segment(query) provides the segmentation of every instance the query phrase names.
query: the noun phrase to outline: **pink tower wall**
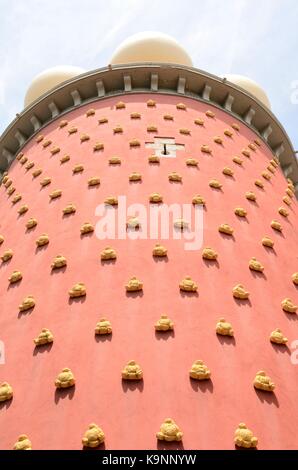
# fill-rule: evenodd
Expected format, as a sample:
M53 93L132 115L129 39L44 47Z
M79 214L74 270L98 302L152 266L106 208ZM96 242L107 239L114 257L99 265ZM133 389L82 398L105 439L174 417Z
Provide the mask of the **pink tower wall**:
M297 305L298 295L290 276L297 270L297 203L293 200L288 220L277 214L287 185L279 168L269 183L264 179L264 190L255 187L254 182L266 168L273 155L264 143L240 167L231 160L257 136L240 122L240 132L233 131L233 138L226 137L223 133L236 119L215 107L215 119L205 116L206 110L212 107L191 99L182 99L188 110L175 109L180 98L167 95L131 94L91 103L97 114L87 118L84 113L92 106L87 105L67 113L68 126L59 130L59 120L51 123L41 133L61 148L61 152L53 156L33 139L22 151L36 166L28 171L16 160L8 173L23 199L13 206L5 188L1 187L1 234L6 238L0 250L14 249L12 261L0 265L0 339L5 343L6 363L0 366L0 383L6 381L13 386L14 396L12 402L0 404L0 448L10 450L20 434L27 433L35 449L80 449L82 437L90 422L96 422L106 433L105 449L152 449L161 448L234 449L234 432L239 422L245 422L258 438L260 449L297 449L297 412L298 366L291 363L291 342L298 338L297 315L283 313L280 301L289 296ZM109 195L126 195L128 203L140 202L149 207L148 197L151 192L161 192L165 203L189 203L197 192L205 197L204 226L204 246L210 246L218 252L218 263L204 262L201 250L184 251L184 240L161 240L168 250L168 260L155 260L151 255L156 240L99 240L94 234L80 238L80 226L87 221L96 224L95 208ZM185 151L178 151L176 159L162 159L160 165L149 165L148 156L152 153L144 144L155 136L174 137L176 142L185 144ZM183 444L158 444L155 435L166 416L173 418L184 433ZM121 380L121 370L130 359L135 359L144 371L144 383L124 384ZM67 393L55 393L54 380L63 367L70 367L76 378L76 387ZM264 369L276 384L275 394L257 393L252 385L256 372ZM211 381L199 383L189 380L189 370L195 359L202 359L212 372ZM154 324L164 312L175 322L175 334L155 335ZM216 336L215 326L220 316L232 323L235 333L235 342ZM181 295L178 283L188 274L199 284L199 296ZM49 328L55 336L52 347L34 348L33 340L43 327ZM94 327L102 316L112 322L112 338L94 338ZM144 282L143 296L127 296L124 285L134 275ZM87 290L87 298L69 303L68 290L77 282L85 282ZM278 326L289 339L289 348L270 344L269 335ZM250 292L249 302L236 302L232 295L232 287L241 282ZM18 305L28 293L34 296L37 304L31 313L18 314ZM100 252L108 244L118 251L115 264L101 264ZM57 254L65 255L68 263L66 270L51 272L51 262ZM253 274L247 264L253 255L265 265L264 275ZM223 236L217 231L221 222L234 226L234 238ZM23 280L9 287L8 278L15 268L23 272ZM50 245L37 250L35 240L43 233L49 234ZM74 215L62 218L62 210L71 201L78 209ZM168 182L168 174L175 170L183 176L183 184ZM275 241L274 250L263 248L261 238L267 234ZM128 176L133 170L142 173L142 183L128 183ZM272 219L280 220L284 229L281 235L269 227ZM223 183L222 191L209 188L208 181L215 177ZM247 220L240 219L233 212L239 205L248 210ZM87 181L91 176L100 176L100 187L88 188ZM30 217L37 217L38 226L26 232L25 224ZM121 166L110 166L107 159L116 154L123 160ZM246 200L244 193L250 189L257 194L257 204ZM199 159L199 168L186 167L185 160L190 157ZM63 190L61 198L50 202L49 193L56 189ZM222 174L223 166L230 166L235 171L233 179ZM51 185L41 189L39 181L46 176L52 177ZM72 169L78 163L84 164L84 173L73 175ZM95 141L104 142L104 151L92 152ZM17 211L22 204L28 204L29 212L19 217ZM141 141L141 148L129 148L129 141L136 138ZM208 144L213 151L212 155L201 153L201 144ZM146 133L147 125L158 126L158 134ZM68 152L72 159L61 166L60 157ZM34 179L31 172L40 166L43 170L42 175ZM150 97L157 101L156 108L148 108L146 102ZM115 105L120 99L126 103L126 109L116 110ZM224 138L223 146L212 142L216 134ZM130 119L130 112L141 112L141 120ZM113 127L123 125L123 134L113 134ZM190 128L191 136L179 134L179 128ZM204 128L193 123L198 117L205 119ZM89 142L79 142L82 133L90 134ZM67 129L77 125L78 133L69 136ZM163 114L173 114L174 121L164 121ZM110 122L99 126L98 119L105 116Z

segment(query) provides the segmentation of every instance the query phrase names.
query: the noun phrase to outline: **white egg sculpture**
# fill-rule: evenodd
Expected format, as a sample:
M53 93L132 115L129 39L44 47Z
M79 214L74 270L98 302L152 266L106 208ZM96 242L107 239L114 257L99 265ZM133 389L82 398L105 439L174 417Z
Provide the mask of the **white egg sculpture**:
M27 107L28 106L44 94L56 87L62 83L83 73L85 73L85 70L79 67L72 66L68 66L67 65L50 68L37 75L33 80L30 85L26 93L24 101L24 106Z
M192 61L189 55L177 41L169 35L158 32L147 31L133 35L122 42L113 55L110 61L111 64L121 64L145 62L162 63L173 63L188 66L193 66Z
M266 93L259 84L252 80L244 76L240 75L233 74L229 74L224 76L227 80L236 85L242 88L254 96L264 105L268 108L271 109L271 105L268 97Z

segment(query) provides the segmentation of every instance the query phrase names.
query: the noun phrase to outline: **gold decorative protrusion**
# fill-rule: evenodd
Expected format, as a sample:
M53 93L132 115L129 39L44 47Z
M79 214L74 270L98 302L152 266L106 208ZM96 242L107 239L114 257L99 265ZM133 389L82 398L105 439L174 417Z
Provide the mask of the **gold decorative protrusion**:
M25 434L21 434L18 438L18 439L14 445L13 450L32 450L32 444L27 435Z
M20 162L23 166L28 160L29 159L25 156L21 158Z
M85 142L90 140L90 136L87 134L85 133L81 135L80 138L81 143Z
M99 119L98 122L99 125L103 124L108 123L108 119L105 117L103 117Z
M287 188L286 191L287 195L293 199L294 197L294 192L289 188Z
M234 211L235 215L236 215L240 217L246 217L247 213L247 212L244 208L238 207L237 209L236 207Z
M55 381L55 384L56 388L60 389L61 388L67 388L71 387L75 385L75 378L70 368L63 368L61 372L58 375Z
M117 125L117 126L113 128L113 132L114 134L123 133L123 128L119 125Z
M263 371L259 371L256 375L253 384L256 389L257 389L265 391L272 392L274 391L275 385L272 381L270 377L266 375L267 374Z
M158 193L152 193L151 195L150 193L149 199L150 203L162 203L163 201L163 197Z
M133 148L134 147L140 147L141 144L139 140L137 139L133 139L129 142L129 146Z
M77 133L78 129L77 127L70 127L72 128L68 129L68 134L71 135Z
M157 439L162 441L163 440L168 442L177 441L179 441L178 442L182 440L183 434L173 419L169 418L167 418L162 424L160 428L160 430L156 435Z
M45 137L41 134L37 136L35 140L37 142L35 143L40 143L44 138Z
M18 214L21 215L25 214L29 209L30 208L26 205L24 205L20 207L18 211Z
M222 188L222 184L217 180L215 179L213 179L209 181L209 186L212 188L216 189L220 189Z
M5 251L1 257L2 261L2 262L6 262L12 258L14 253L12 249L9 249Z
M159 157L155 155L152 155L148 157L148 162L151 163L158 163L158 164L160 163L160 159Z
M249 148L253 151L255 152L257 149L255 145L253 143L249 143L248 145L248 149Z
M186 105L183 103L178 103L176 106L177 109L182 110L186 110Z
M7 192L10 197L14 192L15 192L16 188L12 186L8 189L8 191Z
M246 199L254 202L256 201L256 196L254 192L250 191L246 192L245 195Z
M191 133L189 129L185 128L180 128L179 130L180 134L185 135L190 135Z
M82 439L82 443L84 447L92 448L96 448L97 447L102 443L103 443L105 439L105 435L103 431L100 427L93 423L92 423L88 426L88 430L85 433Z
M263 190L264 186L264 185L262 181L258 179L256 179L254 184L258 187L262 188Z
M124 102L120 101L117 103L116 102L115 108L118 109L122 109L126 108L126 106Z
M278 212L279 214L285 217L288 217L289 216L289 212L283 207L279 207Z
M274 220L272 220L271 225L272 228L277 231L282 232L282 226L278 221Z
M95 330L95 334L100 335L112 334L112 327L110 321L102 317L96 325Z
M231 324L224 319L225 318L220 318L217 324L216 325L216 333L220 335L233 337L234 336L234 332Z
M199 194L195 195L192 199L192 204L196 205L200 205L205 206L206 202L204 198L200 195Z
M11 284L18 282L22 279L22 275L21 271L15 270L14 270L10 276L8 280Z
M190 276L185 276L185 278L179 283L179 287L181 291L190 292L197 292L198 288L198 285L194 282Z
M51 178L49 177L45 177L40 183L41 186L44 187L50 184L51 182Z
M275 170L273 166L271 166L271 164L267 166L267 170L271 172L273 174L275 174Z
M178 182L182 182L182 176L178 174L178 173L174 171L175 172L171 172L168 176L169 181Z
M39 176L42 172L42 170L43 169L39 168L37 169L32 172L32 176L35 178Z
M214 118L215 117L215 113L210 110L207 110L205 114L206 114L207 117Z
M69 290L69 294L70 298L75 298L82 297L86 296L86 287L84 283L80 282L76 284Z
M38 224L37 219L33 218L31 218L27 221L26 226L27 227L25 228L30 229L34 228L37 224L37 222Z
M62 193L62 190L61 190L57 189L59 190L54 190L53 192L49 194L49 196L51 200L56 199L60 197L61 197Z
M262 177L267 180L269 181L271 179L271 175L269 173L265 171L262 172Z
M173 121L174 119L174 117L173 116L169 114L165 114L163 117L164 120Z
M296 313L298 306L294 304L292 300L289 298L285 298L281 303L282 308L285 312L290 313Z
M118 198L114 196L110 196L106 198L104 202L107 205L117 206L118 204Z
M35 345L38 346L47 344L52 343L54 339L53 335L50 330L46 328L42 328L42 329L38 336L34 340Z
M113 260L117 258L117 254L115 250L114 249L110 247L106 247L103 251L102 249L101 255L100 253L101 259L102 261L111 260Z
M110 165L114 165L121 164L121 160L118 156L114 156L109 159L109 163Z
M291 200L288 196L284 196L283 198L283 202L287 205L290 206L292 202Z
M93 177L88 180L88 186L90 187L92 186L96 186L100 185L100 178L98 177Z
M198 165L198 160L197 160L193 158L188 158L186 161L186 165L189 166L193 166L197 167Z
M224 167L223 171L221 172L225 175L233 177L232 176L234 175L234 171L230 168L228 167Z
M249 269L254 270L252 271L263 272L264 270L264 266L254 257L252 257L249 262Z
M94 228L92 224L88 222L84 222L80 229L81 236L82 235L87 234L93 232L94 230Z
M125 287L127 292L131 292L142 291L143 287L143 283L134 276L128 281L128 282Z
M129 217L126 223L126 228L129 229L139 229L141 226L141 224L138 218L139 217Z
M281 329L277 328L270 334L270 341L273 343L277 344L281 344L285 345L288 341L288 338L284 337L284 336L281 331Z
M242 165L243 164L243 160L238 156L234 156L232 160L233 162L239 165Z
M19 161L24 155L24 154L25 153L21 152L17 154L16 159L17 160Z
M221 224L218 229L220 233L223 233L229 235L233 235L234 229L228 224Z
M270 248L273 248L274 244L274 242L270 237L266 236L262 238L262 245Z
M147 126L147 132L158 132L158 130L157 126L153 125L149 125L151 126Z
M234 130L239 131L240 130L240 126L236 123L232 123L231 126Z
M147 101L147 107L154 107L156 106L156 102L154 100L150 99Z
M292 280L295 285L298 285L298 272L294 273L292 276Z
M40 247L48 244L49 242L49 238L47 234L42 234L36 241L36 242L37 247Z
M163 314L162 314L160 318L156 323L155 326L155 330L158 331L167 332L165 331L173 330L174 328L174 323L169 319L167 315Z
M233 132L228 129L225 129L224 132L225 135L229 137L232 137L233 136Z
M258 147L261 147L261 143L259 139L255 139L254 142Z
M0 386L0 402L3 402L9 400L13 397L13 389L7 382L3 382Z
M245 300L249 298L249 292L245 290L244 286L241 284L239 284L235 286L232 291L233 293L234 298L241 299L241 300Z
M129 181L142 181L142 175L140 173L134 172L130 174L129 177Z
M51 268L54 269L59 269L66 266L67 265L67 261L65 257L62 255L57 255L54 259L51 265Z
M25 166L25 169L28 170L29 170L34 167L35 163L32 161L28 162Z
M246 448L256 448L258 443L258 439L254 436L252 431L249 429L247 427L244 423L240 423L237 428L235 432L234 442L236 446Z
M0 237L0 245L4 242L4 238L1 234Z
M59 124L59 127L62 128L68 125L68 121L66 120L61 120Z
M52 140L48 139L44 141L42 145L44 149L45 148L46 148L52 144Z
M248 158L250 158L251 154L250 153L247 149L243 149L241 153L243 153L241 154Z
M214 142L221 145L223 144L223 139L219 136L215 136L213 139Z
M63 210L63 214L66 215L71 214L76 212L76 206L75 208L74 204L71 203L67 205Z
M202 257L203 259L212 260L217 260L218 254L216 251L209 247L207 247L203 249L202 253Z
M4 185L6 189L10 187L8 186L11 186L12 182L12 181L13 180L9 179L4 183Z
M93 151L100 151L104 150L104 144L100 142L97 142L93 147Z
M153 249L153 256L160 257L166 257L167 255L167 249L163 246L161 244L157 243Z
M51 154L54 155L60 152L60 147L56 146L54 146L50 151Z
M141 119L141 114L136 112L132 113L130 115L131 120L132 119Z
M211 148L207 145L202 145L201 147L201 151L204 153L211 154L212 152Z
M143 378L143 372L139 365L133 360L130 360L127 364L122 371L122 379L127 380L142 380Z
M85 113L86 117L90 117L96 114L94 113L96 112L95 109L91 108L92 109L87 110L86 115Z
M82 164L78 164L74 166L73 171L72 169L73 174L79 173L84 171L84 166Z
M198 118L194 120L194 122L195 124L200 126L204 126L204 120L200 118Z
M210 379L211 375L210 371L207 367L202 360L196 360L193 364L189 372L189 376L193 379L198 380L206 380Z
M182 231L186 229L188 229L189 225L189 223L183 219L176 219L174 222L174 227L181 230Z
M35 305L35 300L33 296L32 295L28 295L28 296L24 298L22 302L19 306L19 311L21 312L26 311L33 308Z

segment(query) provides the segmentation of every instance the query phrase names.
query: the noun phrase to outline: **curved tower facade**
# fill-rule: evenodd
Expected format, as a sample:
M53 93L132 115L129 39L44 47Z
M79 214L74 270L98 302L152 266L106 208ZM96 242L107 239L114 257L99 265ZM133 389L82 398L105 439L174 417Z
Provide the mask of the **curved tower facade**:
M273 114L251 95L230 82L187 66L158 64L133 64L113 66L76 77L48 92L24 110L3 134L0 146L3 177L1 188L1 242L0 290L1 301L0 332L2 343L0 382L11 385L14 397L0 402L0 448L11 449L20 435L26 434L34 449L80 449L89 423L96 423L105 433L105 449L233 449L235 428L243 421L258 439L258 449L297 449L296 425L298 418L296 395L298 383L293 342L298 338L297 315L297 204L295 194L298 170L291 143ZM170 416L184 433L181 441L168 442L155 438L163 421ZM124 380L121 374L130 360L135 360L143 371L143 380ZM196 360L202 360L212 375L204 380L189 377ZM57 388L63 368L70 368L76 384L68 388ZM155 326L163 314L175 324L170 331L157 331ZM105 317L113 329L111 334L95 334L96 324ZM53 342L42 345L33 342L45 327L53 335ZM197 287L196 292L183 291L187 275ZM278 327L283 334L272 334L272 340L288 339L287 345L274 343L269 337ZM131 292L127 287L136 276L140 290ZM156 235L152 221L158 212L160 226ZM274 387L273 391L258 390L253 383ZM259 371L264 371L270 380L255 379ZM100 323L96 332L104 332L105 325ZM222 318L231 325L217 325Z

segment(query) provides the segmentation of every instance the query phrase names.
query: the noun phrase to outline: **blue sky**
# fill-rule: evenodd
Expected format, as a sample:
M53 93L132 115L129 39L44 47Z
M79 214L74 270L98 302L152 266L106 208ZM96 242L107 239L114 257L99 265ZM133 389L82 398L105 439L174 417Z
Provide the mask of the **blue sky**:
M243 74L257 81L266 90L272 105L272 109L284 126L293 142L295 149L298 149L298 91L293 99L294 86L298 90L298 35L297 31L298 5L297 0L101 0L0 0L0 133L4 130L16 113L22 110L25 92L34 76L49 67L66 64L80 66L88 70L106 65L116 47L129 35L146 30L156 30L172 35L184 46L193 59L194 66L218 75L229 73Z

